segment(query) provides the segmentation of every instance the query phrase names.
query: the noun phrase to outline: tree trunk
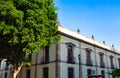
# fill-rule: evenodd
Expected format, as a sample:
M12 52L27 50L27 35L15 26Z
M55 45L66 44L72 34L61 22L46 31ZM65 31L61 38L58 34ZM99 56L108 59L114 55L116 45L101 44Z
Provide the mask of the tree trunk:
M13 78L16 78L17 77L17 73L13 73Z
M23 65L23 62L22 64L18 66L14 65L14 68L12 78L17 78L17 76L21 69Z

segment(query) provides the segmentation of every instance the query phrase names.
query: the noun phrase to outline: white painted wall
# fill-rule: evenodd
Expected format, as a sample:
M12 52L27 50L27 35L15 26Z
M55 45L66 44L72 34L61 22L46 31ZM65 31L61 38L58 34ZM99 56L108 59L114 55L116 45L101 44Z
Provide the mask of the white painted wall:
M110 70L111 65L110 64L110 60L109 56L112 55L114 56L113 60L114 66L115 64L118 68L118 62L117 58L120 58L120 56L115 54L102 49L92 45L76 40L72 38L71 38L61 35L61 41L59 42L60 44L60 62L61 60L60 65L60 78L68 78L68 67L72 67L74 68L74 72L75 78L78 78L79 76L79 64L78 55L81 54L82 70L82 76L83 78L87 78L87 69L90 69L95 70L95 74L101 75L101 70L104 70L106 72L105 77L108 78L113 78L106 73L112 70L111 68ZM42 78L42 71L43 67L49 67L49 78L55 78L56 70L56 63L42 64L41 63L41 59L43 56L43 51L41 48L41 50L38 54L37 62L39 65L37 67L37 78ZM74 64L68 64L67 61L67 48L66 43L67 43L70 42L74 44L75 44L74 51L74 55L76 63ZM86 39L85 41L90 43L95 44L101 47L103 47L109 50L111 50L111 48L106 45L99 43L93 40L89 39L84 36L78 35L80 34L75 33L75 35L74 36L72 31L70 34L69 32L69 35L72 34L71 36L82 39ZM93 66L86 66L86 53L85 48L89 48L92 49L91 55L93 62ZM55 46L54 44L50 46L50 53L49 55L51 63L53 61L55 61L56 57L56 44ZM36 58L36 54L35 52L32 56L33 61L33 65L31 68L30 66L31 71L32 75L31 73L31 78L34 78L35 66L34 67L35 62ZM103 59L104 57L105 67L110 67L108 68L101 68L100 65L100 57L99 52L103 52L104 54ZM22 76L21 78L25 78L26 76L26 69L29 69L24 67L21 72ZM64 31L60 29L62 32L69 31L65 29L65 31ZM94 66L97 64L97 67ZM68 35L68 32L67 33ZM78 36L80 37L77 37ZM87 40L89 41L86 41ZM20 77L20 74L19 75Z

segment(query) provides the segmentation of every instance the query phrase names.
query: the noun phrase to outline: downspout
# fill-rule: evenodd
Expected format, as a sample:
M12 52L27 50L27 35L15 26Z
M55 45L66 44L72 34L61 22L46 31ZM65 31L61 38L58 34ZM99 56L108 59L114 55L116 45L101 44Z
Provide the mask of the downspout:
M79 71L80 69L80 75L79 73L80 77L81 78L82 78L82 59L80 55L80 67ZM79 52L81 56L81 43L79 41Z
M56 78L60 78L60 43L57 43L56 46Z

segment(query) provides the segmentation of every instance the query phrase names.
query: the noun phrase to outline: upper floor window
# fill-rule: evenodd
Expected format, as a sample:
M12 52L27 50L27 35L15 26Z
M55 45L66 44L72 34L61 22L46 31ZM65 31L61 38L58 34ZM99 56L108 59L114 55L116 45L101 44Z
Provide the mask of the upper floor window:
M85 48L86 52L86 61L87 65L92 66L93 65L93 61L91 59L91 52L92 50L88 48Z
M72 68L68 68L68 78L74 78L74 69Z
M111 68L114 69L113 58L112 54L110 57Z
M27 69L26 72L26 78L30 78L30 73L31 73L30 69Z
M74 47L75 45L71 43L67 43L67 54L68 54L67 58L67 62L70 63L74 63L75 62L74 53Z
M69 45L68 46L68 55L69 59L72 58L73 56L73 46ZM71 59L71 60L72 60L73 59Z
M43 70L43 78L50 78L48 77L49 75L49 68L48 67L44 67Z
M49 46L46 46L45 49L45 61L48 62L49 62Z
M118 58L118 63L120 69L120 58Z
M49 61L49 46L47 46L43 48L43 57L41 59L41 63L48 63Z
M103 60L104 56L104 53L101 52L99 53L100 57L100 67L104 67L103 68L105 67L104 58Z
M87 60L91 60L91 52L86 52L86 56Z

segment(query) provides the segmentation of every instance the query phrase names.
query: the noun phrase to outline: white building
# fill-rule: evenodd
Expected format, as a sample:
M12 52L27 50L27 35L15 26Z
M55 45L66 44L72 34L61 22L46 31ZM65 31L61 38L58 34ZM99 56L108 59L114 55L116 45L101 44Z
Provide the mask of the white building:
M41 52L36 53L32 54L31 58L33 61L33 63L31 67L23 67L18 76L18 78L91 78L91 76L101 76L104 78L112 78L111 76L106 73L116 68L120 68L120 51L114 48L114 46L110 47L105 44L105 40L104 43L100 43L94 40L94 37L90 38L84 36L77 32L74 32L63 27L59 26L58 28L58 32L61 36L61 40L59 43L51 45L42 49ZM80 60L79 61L78 56L80 56Z
M12 65L9 64L8 66L6 61L8 60L6 59L0 59L0 78L10 78L12 69Z

